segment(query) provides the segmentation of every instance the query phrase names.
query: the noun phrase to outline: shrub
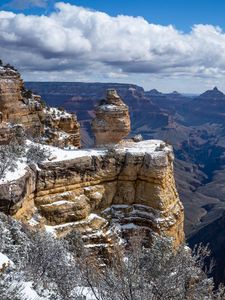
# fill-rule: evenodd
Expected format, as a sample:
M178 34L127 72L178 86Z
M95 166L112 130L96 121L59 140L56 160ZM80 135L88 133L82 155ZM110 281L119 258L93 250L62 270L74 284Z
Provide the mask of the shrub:
M45 160L49 158L51 154L50 151L45 148L44 148L39 145L34 145L32 144L29 148L26 154L26 158L28 163L40 163Z

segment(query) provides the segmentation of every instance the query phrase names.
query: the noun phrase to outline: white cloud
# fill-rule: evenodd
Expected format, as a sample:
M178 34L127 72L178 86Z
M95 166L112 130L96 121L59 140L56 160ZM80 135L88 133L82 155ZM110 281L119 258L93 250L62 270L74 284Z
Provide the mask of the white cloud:
M46 76L50 72L63 81L63 73L90 79L100 78L102 80L109 78L126 78L140 78L145 74L162 79L169 78L191 78L198 77L202 79L206 78L214 80L224 77L225 69L225 34L220 28L209 25L195 25L189 33L182 33L172 26L164 26L151 24L141 17L122 16L112 17L104 13L90 10L61 2L56 4L56 11L48 16L37 16L0 12L0 51L2 58L22 69L25 74L30 74L34 70L39 77L43 74L43 79L47 80Z

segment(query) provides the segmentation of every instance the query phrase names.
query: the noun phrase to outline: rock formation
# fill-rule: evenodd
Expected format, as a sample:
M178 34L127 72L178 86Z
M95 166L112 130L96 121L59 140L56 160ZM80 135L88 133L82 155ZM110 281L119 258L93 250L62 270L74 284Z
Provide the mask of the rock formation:
M51 108L47 109L44 104L40 96L33 94L32 92L25 89L23 81L19 73L10 66L0 67L0 143L8 142L10 138L10 124L21 124L29 136L42 138L43 141L48 144L53 144L62 147L72 145L78 147L80 146L79 124L75 115L68 114L66 112Z
M115 90L109 89L105 100L96 109L96 116L92 125L96 140L96 145L115 145L110 148L76 150L62 149L50 146L44 146L52 152L52 157L46 161L37 165L25 165L16 178L12 180L0 181L0 210L32 226L39 228L44 228L58 236L63 236L72 231L80 232L86 247L106 250L121 238L118 229L125 236L135 229L140 228L150 236L156 234L172 237L175 246L180 245L184 240L183 223L183 208L176 190L173 172L173 153L171 147L158 140L142 141L142 137L122 141L130 132L130 120L128 108L123 102ZM80 146L79 126L76 117L58 109L44 107L40 97L25 89L19 73L11 68L1 66L0 73L0 106L1 118L0 137L2 143L7 143L10 139L12 124L19 124L32 136L37 135L47 144L63 147L70 145Z
M92 129L95 136L95 144L98 145L117 144L125 137L129 134L130 130L130 118L128 108L117 94L116 90L112 89L107 90L106 100L103 100L100 105L96 108L95 112L96 116L92 123Z
M173 174L173 156L172 149L160 141L152 140L153 141L130 142L113 150L104 150L61 150L60 157L65 157L68 152L71 159L54 158L55 160L41 164L37 171L27 171L26 175L18 181L17 197L13 197L15 204L11 199L12 188L8 184L0 185L0 198L5 200L2 204L7 205L16 218L37 226L42 226L60 236L64 235L73 230L80 232L87 246L108 248L115 240L116 234L112 229L116 225L125 233L135 228L141 228L149 233L153 232L172 237L175 245L181 244L184 238L183 227L183 208L176 190Z

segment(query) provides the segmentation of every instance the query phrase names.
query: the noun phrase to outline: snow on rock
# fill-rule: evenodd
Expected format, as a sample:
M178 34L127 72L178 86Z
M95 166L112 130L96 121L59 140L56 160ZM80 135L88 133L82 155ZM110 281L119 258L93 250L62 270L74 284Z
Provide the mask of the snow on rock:
M72 201L62 200L58 201L56 201L52 203L48 204L42 205L43 207L54 206L59 206L60 205L74 203Z
M164 143L160 140L148 140L146 141L142 141L134 143L134 142L127 143L124 145L115 145L115 151L122 153L139 154L143 154L147 153L150 154L154 157L160 156L166 153L170 153L172 150L172 148ZM62 149L57 147L46 145L45 146L41 145L43 147L47 150L51 152L50 161L58 161L69 160L82 157L101 156L107 154L107 148L82 149L77 149L73 150L67 149Z
M105 104L100 106L99 107L98 109L100 110L109 111L117 111L121 109L121 108L116 105L110 104Z
M85 300L96 300L96 298L95 293L98 297L98 292L96 288L94 292L93 292L91 288L82 286L81 286L74 288L74 292L77 296L84 297Z
M28 165L27 164L26 162L22 161L17 161L17 164L14 171L10 171L6 172L6 173L4 177L0 179L0 184L4 184L10 182L11 182L20 178L26 174Z
M10 265L13 265L13 263L7 256L0 252L0 271L6 267Z
M91 223L91 221L95 219L99 219L105 221L105 219L96 214L92 213L87 217L87 218L80 221L71 222L57 225L52 225L54 226L49 225L45 225L45 231L56 236L56 231L57 229L61 229L65 227L69 227L73 225L83 224L87 224Z
M42 147L41 148L45 149L51 153L49 159L45 162L54 162L68 160L85 157L99 156L103 156L107 154L107 149L103 148L91 149L63 149L56 147L47 145L37 144L27 140L27 150L32 144L38 146ZM151 154L152 157L155 158L162 156L166 153L170 153L172 149L160 140L150 140L146 141L143 141L135 143L127 143L124 145L116 145L115 149L118 153L122 153L139 154L144 154L146 153ZM26 158L24 157L17 161L17 165L14 171L8 171L4 177L4 178L0 179L0 184L2 184L16 180L25 175L28 166L26 162Z
M67 118L72 117L72 114L69 113L65 111L60 110L54 107L49 107L48 109L44 108L44 113L49 114L51 114L54 118L55 119L61 119L59 118L63 117Z
M32 287L32 282L21 282L20 288L17 293L17 296L21 298L18 299L25 300L46 300L50 298L46 297L40 297L37 293ZM14 284L13 282L11 287L14 288Z

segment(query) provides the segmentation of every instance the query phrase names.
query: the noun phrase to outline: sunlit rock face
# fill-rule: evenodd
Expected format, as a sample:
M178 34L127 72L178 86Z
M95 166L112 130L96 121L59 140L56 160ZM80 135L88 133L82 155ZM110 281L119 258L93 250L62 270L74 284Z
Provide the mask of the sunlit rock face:
M0 68L0 103L1 121L5 122L9 122L15 124L23 124L25 129L33 132L34 130L39 134L43 131L43 127L38 116L38 111L41 110L41 105L39 102L35 102L35 99L32 101L34 105L28 104L28 99L24 99L22 93L23 87L24 85L19 73L16 71L10 69L6 69Z
M100 105L95 109L95 113L96 117L92 123L92 129L95 136L95 143L97 146L102 145L115 144L119 143L122 139L128 135L130 131L130 119L128 107L125 104L114 89L108 89L107 92L106 99L102 101Z
M16 71L10 67L0 67L0 144L7 143L10 139L10 129L7 124L13 125L14 124L20 124L24 129L28 136L41 139L43 142L61 147L70 146L80 147L80 126L75 115L55 108L46 108L40 96L32 93L32 92L25 89L24 84L19 72Z
M24 200L20 196L13 210L15 217L27 223L40 227L44 227L58 236L63 236L72 231L79 232L88 247L100 247L107 248L115 242L117 235L114 228L118 228L125 236L137 228L149 233L149 237L153 233L173 238L175 247L179 245L184 241L183 222L183 209L175 186L173 170L173 153L171 147L158 140L151 140L139 142L129 142L124 146L115 147L114 151L100 149L72 150L61 150L57 157L51 161L41 164L36 172L35 188L30 189L31 195L25 194ZM67 154L71 156L65 159ZM6 199L6 203L11 201Z

